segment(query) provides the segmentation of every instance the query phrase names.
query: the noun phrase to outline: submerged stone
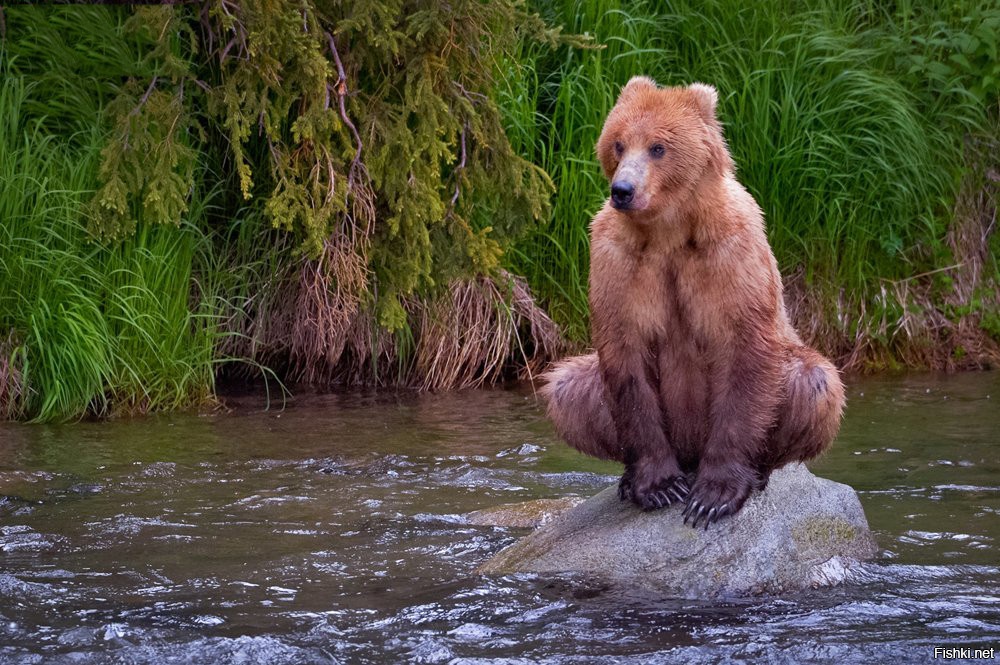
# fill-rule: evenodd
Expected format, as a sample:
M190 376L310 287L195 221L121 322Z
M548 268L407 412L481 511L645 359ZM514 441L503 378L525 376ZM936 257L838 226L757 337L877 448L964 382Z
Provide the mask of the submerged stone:
M582 503L584 499L580 497L569 496L555 499L543 499L502 505L470 512L465 518L466 523L479 526L492 526L522 528L534 528L548 523L566 511Z
M638 586L681 597L698 598L733 595L778 594L843 582L857 563L872 557L878 552L855 490L846 485L816 477L802 464L793 464L773 472L765 491L753 495L736 516L711 525L707 531L683 525L680 506L648 513L618 499L616 487L611 487L565 513L504 550L481 566L479 572L486 574L541 573L583 573L610 581Z

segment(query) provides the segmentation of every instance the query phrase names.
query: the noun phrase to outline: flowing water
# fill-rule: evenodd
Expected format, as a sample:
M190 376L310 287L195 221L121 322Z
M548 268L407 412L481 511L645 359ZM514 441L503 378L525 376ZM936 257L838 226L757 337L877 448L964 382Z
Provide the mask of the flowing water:
M1000 373L853 380L847 417L834 450L811 467L818 474L855 486L884 553L850 584L789 597L700 602L624 593L570 578L482 578L473 569L526 531L466 525L462 516L475 509L538 498L593 494L616 479L617 467L584 459L558 442L531 393L475 391L429 396L308 396L264 412L254 400L235 400L226 414L161 416L130 421L49 426L0 425L0 663L152 662L157 663L488 663L931 662L934 647L1000 648Z

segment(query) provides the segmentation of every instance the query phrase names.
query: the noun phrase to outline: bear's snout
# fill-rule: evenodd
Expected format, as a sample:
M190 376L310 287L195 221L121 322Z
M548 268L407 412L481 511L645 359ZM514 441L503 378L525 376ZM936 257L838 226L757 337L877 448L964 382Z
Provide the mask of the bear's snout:
M611 197L613 206L617 209L626 209L633 200L635 192L635 187L631 182L624 180L616 180L611 187Z

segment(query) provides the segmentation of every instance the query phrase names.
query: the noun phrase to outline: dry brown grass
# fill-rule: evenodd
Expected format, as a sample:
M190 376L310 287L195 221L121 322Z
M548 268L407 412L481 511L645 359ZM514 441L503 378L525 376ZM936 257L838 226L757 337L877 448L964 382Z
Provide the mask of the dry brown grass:
M492 385L512 377L531 379L544 365L566 351L561 331L535 301L524 280L502 271L495 276L455 281L438 296L429 300L410 296L402 302L408 318L407 329L394 333L378 326L365 289L369 275L359 256L330 244L320 260L303 263L297 274L274 278L266 291L256 294L248 309L230 321L238 333L230 337L226 352L234 357L250 358L275 369L293 383L362 386L404 386L431 391Z
M326 383L333 379L346 349L357 334L357 321L363 317L362 304L370 300L369 252L375 216L374 194L367 170L356 156L349 171L346 198L346 210L338 213L334 204L336 175L327 155L326 162L318 161L314 167L316 191L324 193L316 201L316 215L333 215L337 220L317 259L305 258L260 279L260 289L232 308L225 327L230 331L220 351L224 356L253 361L245 366L251 374L265 366L274 367L291 382ZM345 115L341 99L341 114L353 131L353 125Z
M833 299L822 289L808 288L801 271L786 277L786 304L793 321L805 340L827 353L844 371L869 371L895 367L908 367L952 371L1000 366L1000 345L982 326L982 311L1000 311L1000 287L992 276L989 242L997 227L997 202L1000 197L1000 146L995 139L969 140L970 175L962 185L946 240L954 258L953 265L898 280L882 280L875 288L875 297L867 299L840 290Z
M545 312L537 306L525 282L503 271L497 278L483 278L454 282L444 296L428 303L414 303L418 316L418 339L412 383L425 390L471 387L498 383L513 364L521 378L531 379L547 361L560 355L564 347L559 330Z
M299 272L299 279L292 307L291 325L287 337L293 379L309 383L322 382L330 376L330 368L336 367L350 339L355 320L359 317L362 300L367 294L368 272L366 256L354 251L348 242L326 242L321 259L304 262Z
M1000 284L996 283L990 260L990 238L997 229L997 205L1000 200L1000 140L993 138L974 138L969 140L969 152L973 177L966 179L957 201L954 221L949 231L947 240L958 262L952 274L952 292L947 295L946 302L953 310L962 313L950 332L951 347L963 350L963 355L949 365L947 369L961 369L985 365L996 366L1000 363L1000 345L983 330L982 323L982 311L1000 312ZM1000 136L999 130L993 136Z
M18 365L16 353L17 345L12 331L0 343L0 419L6 420L18 418L21 414L23 403L23 387L22 374Z

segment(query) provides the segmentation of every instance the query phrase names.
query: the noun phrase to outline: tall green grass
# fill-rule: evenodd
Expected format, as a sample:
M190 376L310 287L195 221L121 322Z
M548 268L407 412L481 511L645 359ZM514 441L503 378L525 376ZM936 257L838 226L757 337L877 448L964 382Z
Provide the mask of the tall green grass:
M963 136L987 127L988 99L964 92L953 75L935 88L913 65L923 55L946 58L948 43L927 43L931 35L947 33L947 21L975 13L974 2L916 8L905 2L890 6L872 2L787 2L747 3L736 0L675 0L625 3L612 0L539 0L544 13L570 31L590 32L606 49L523 52L527 71L513 68L503 91L509 131L519 148L547 169L559 188L551 224L512 252L509 260L551 304L553 314L578 340L587 338L588 221L608 194L592 148L620 87L634 74L648 74L664 85L708 82L720 89L720 114L740 178L765 210L770 240L784 273L798 273L810 287L831 294L841 289L874 306L881 280L894 280L948 264L944 235L964 167ZM961 33L961 22L954 22L953 36ZM852 314L830 310L830 318Z
M77 161L54 150L54 141L23 120L21 113L27 93L21 80L8 78L0 86L0 331L14 340L13 358L22 377L23 392L16 407L4 409L33 417L49 418L73 415L85 411L94 399L103 407L102 388L110 371L109 334L98 301L85 296L86 283L95 281L98 276L89 256L92 250L75 251L73 237L82 193L88 189L94 162L85 156Z
M179 227L141 228L133 237L114 245L95 243L88 232L83 203L93 192L101 142L96 130L63 141L44 130L44 120L33 120L21 111L36 104L38 91L14 76L0 82L0 333L13 339L11 355L24 387L12 411L32 420L51 420L183 406L202 402L212 395L215 349L218 339L216 294L201 291L196 282L198 266L210 263L212 248L204 232L190 220ZM205 214L205 200L196 196L190 214L195 219Z

